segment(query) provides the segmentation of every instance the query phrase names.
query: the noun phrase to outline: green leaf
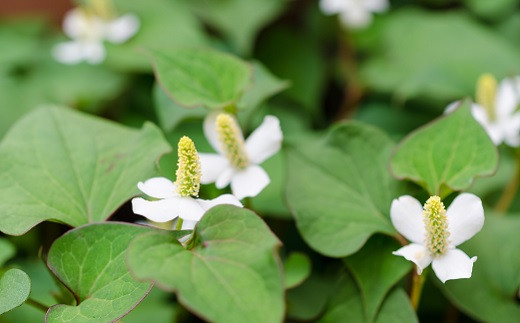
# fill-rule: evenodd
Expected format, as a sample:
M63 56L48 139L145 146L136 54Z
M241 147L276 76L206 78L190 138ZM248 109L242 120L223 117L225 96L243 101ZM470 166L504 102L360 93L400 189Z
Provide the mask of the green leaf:
M188 109L181 106L171 99L158 84L155 84L153 89L154 105L155 109L161 128L168 132L172 131L184 121L188 119L202 119L207 115L208 111L204 108L200 106L198 107Z
M179 308L178 304L174 303L170 300L170 294L153 287L150 293L140 304L122 319L124 323L140 323L149 321L151 319L155 322L163 322L176 323L179 312Z
M37 110L27 115L12 128L0 145L0 230L8 234L21 235L42 221L53 220L76 226L88 223L105 221L120 205L139 192L136 187L137 182L153 176L155 169L155 161L164 153L171 149L158 129L150 124L145 124L141 130L130 129L105 120L62 108L46 108Z
M497 0L493 1L479 0L463 0L463 3L472 11L476 14L482 17L491 19L496 20L502 19L514 12L518 5L518 0Z
M15 308L23 304L29 296L31 287L31 282L27 274L21 270L17 269L11 269L4 272L0 272L0 315Z
M412 307L406 294L401 288L394 289L386 298L383 303L376 319L367 319L363 314L363 306L360 292L351 277L346 274L337 286L337 292L325 314L319 323L354 322L376 322L385 323L418 322L415 312Z
M520 285L520 258L518 254L520 247L520 217L511 214L507 216L486 215L485 225L480 233L459 247L469 255L479 257L473 266L472 278L449 281L443 284L435 278L434 280L448 298L463 311L479 321L496 322L512 322L520 317L520 305L517 298Z
M376 128L356 122L349 122L335 126L326 137L311 141L304 141L296 146L289 146L287 150L288 166L288 175L286 192L288 204L296 220L297 226L305 241L315 250L325 255L339 257L350 255L362 247L370 236L377 232L391 234L395 233L388 217L391 201L399 195L400 183L392 179L386 167L394 144L385 134Z
M55 241L49 251L47 263L52 272L74 293L78 306L73 306L60 304L52 307L47 313L46 320L54 322L75 321L73 322L101 321L106 322L118 319L125 315L145 297L152 287L151 283L134 281L125 264L125 257L127 248L130 242L135 236L153 230L148 227L129 224L112 222L107 223L87 225L70 231Z
M282 0L265 0L259 1L237 0L192 0L190 3L198 14L212 26L216 28L224 34L241 54L248 55L254 42L256 35L264 25L268 24L272 20L281 12L285 4Z
M185 107L192 107L203 106L210 109L221 109L231 105L236 105L251 79L252 70L248 64L233 56L212 50L188 49L180 50L156 50L150 51L150 56L154 66L157 79L163 88L172 98L175 102Z
M191 250L184 249L175 238L166 233L155 232L138 236L131 244L128 251L128 263L133 273L137 278L155 281L159 286L176 292L179 301L198 315L209 321L224 322L278 322L282 320L284 310L283 287L278 256L275 251L280 243L261 219L251 211L230 206L217 206L208 211L199 223L195 231L194 245Z
M362 250L344 260L350 270L360 289L363 302L365 316L369 322L374 319L387 293L411 268L411 263L400 257L393 255L392 252L400 248L400 245L394 240L390 238L381 236L375 236L369 240Z
M290 83L287 81L282 80L273 75L269 70L260 63L255 61L253 63L253 70L252 83L249 88L248 87L238 103L238 108L246 110L248 109L252 110L262 103L266 99L280 92L289 87Z
M421 185L432 195L442 195L443 191L447 187L454 190L463 190L469 187L476 176L484 176L493 174L498 164L498 154L494 145L483 128L472 116L470 109L470 102L466 100L460 107L453 112L434 121L410 134L400 143L391 161L391 170L396 177L402 179L409 179Z
M368 86L376 91L395 94L398 100L404 100L412 98L420 98L426 104L430 103L440 110L444 108L447 102L474 95L477 80L482 73L491 73L499 79L519 72L518 60L520 53L513 43L506 40L462 11L428 11L410 7L390 12L382 17L379 24L375 24L374 34L359 34L359 43L365 42L368 59L361 61L360 71L361 77ZM498 2L482 0L490 4Z
M16 250L13 244L7 240L2 238L0 238L0 265L1 267L4 263L15 255Z
M295 287L299 285L308 278L311 272L311 264L310 260L306 254L297 252L295 252L290 254L287 258L284 263L285 281L285 288L290 289Z
M151 2L145 2L138 0L119 0L115 2L119 14L133 13L140 19L140 28L134 36L122 44L112 44L106 41L107 53L106 64L119 69L133 71L147 71L151 69L150 63L142 52L143 47L152 49L161 48L191 48L206 47L209 43L202 24L191 12L188 3L182 0L155 0Z

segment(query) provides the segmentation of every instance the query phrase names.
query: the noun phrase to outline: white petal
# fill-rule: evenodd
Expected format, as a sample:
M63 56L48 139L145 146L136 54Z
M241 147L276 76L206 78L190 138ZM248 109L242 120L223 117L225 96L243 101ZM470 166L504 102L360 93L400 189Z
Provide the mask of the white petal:
M321 0L320 3L320 8L322 12L329 15L338 13L344 10L346 2L348 1L342 0Z
M449 114L456 110L460 105L462 101L459 100L451 103L446 107L443 113L444 114Z
M223 171L219 176L216 181L215 184L218 189L221 189L227 186L228 186L231 181L233 174L234 176L234 171L232 167L228 167L223 170Z
M107 24L106 28L106 34L105 36L107 40L113 43L122 43L126 41L134 35L138 30L140 26L139 18L133 14L126 14Z
M406 259L415 263L417 267L418 274L421 274L424 269L431 263L432 259L429 252L427 248L420 244L412 243L401 248L393 252L394 255L402 256Z
M383 12L387 10L389 6L388 1L386 0L363 0L363 4L365 8L373 12Z
M216 182L219 177L226 169L230 167L228 159L217 154L199 153L199 155L201 166L201 170L202 174L201 181L202 184L208 184ZM227 186L228 182L225 186Z
M179 196L176 191L177 190L176 186L173 182L168 179L164 177L156 177L147 180L144 182L139 182L137 185L140 190L147 195L154 198L167 198Z
M82 46L79 42L73 41L68 42L60 43L53 47L52 54L55 60L61 63L66 64L75 64L79 63L84 60L84 56L82 50Z
M225 194L211 200L203 200L201 199L197 200L199 204L206 211L213 207L213 206L226 204L233 205L239 207L243 207L242 203L234 196L230 194Z
M184 219L181 228L181 230L192 230L194 229L196 225L199 221L185 220Z
M222 112L216 111L207 115L204 120L203 126L203 130L206 138L211 145L219 154L224 155L221 148L221 144L218 138L218 133L216 129L216 120L217 116Z
M472 237L482 229L484 222L484 210L480 198L473 194L467 193L463 193L456 197L452 203L448 208L446 213L448 224L448 229L450 233L449 240L451 245L456 246L464 242Z
M447 251L444 255L433 258L432 267L437 277L444 283L448 280L455 279L466 278L470 278L472 274L472 270L473 264L477 259L477 257L469 258L467 254L462 251L458 249L452 249Z
M340 18L343 24L349 27L356 28L360 28L367 27L372 21L372 14L368 11L363 8L354 8L345 11L340 14Z
M71 10L66 13L63 22L63 30L65 34L71 38L77 38L81 36L85 29L88 24L87 18L84 12L80 8L76 8Z
M510 116L515 110L520 102L520 85L517 78L507 78L500 82L497 93L495 104L496 113L498 118L506 118Z
M98 64L104 61L106 54L104 46L102 42L94 41L91 41L87 42L83 42L82 45L82 49L85 60L91 64Z
M509 146L516 147L520 146L520 112L517 112L503 121L500 125L504 132L505 141Z
M246 168L245 170L235 171L231 180L231 185L232 193L240 200L246 197L253 197L259 194L270 182L270 180L266 172L259 166L254 165Z
M482 126L486 131L489 136L495 145L499 145L504 140L504 136L503 131L499 124L494 123L490 121L487 113L485 109L481 106L477 104L471 104L471 111L473 116Z
M246 149L248 156L253 163L259 164L279 151L281 147L283 136L280 126L279 118L270 115L265 117L262 123L248 138L246 142Z
M176 197L174 198L163 199L156 201L148 201L141 198L136 198L132 199L133 212L137 214L142 215L155 222L164 222L169 221L177 217L180 217L184 219L198 221L203 216L204 211L194 198L188 197Z
M421 203L416 199L407 195L405 195L393 200L390 212L392 222L397 231L410 241L420 244L424 243L424 240L426 236L426 232L423 220L422 213L423 209Z

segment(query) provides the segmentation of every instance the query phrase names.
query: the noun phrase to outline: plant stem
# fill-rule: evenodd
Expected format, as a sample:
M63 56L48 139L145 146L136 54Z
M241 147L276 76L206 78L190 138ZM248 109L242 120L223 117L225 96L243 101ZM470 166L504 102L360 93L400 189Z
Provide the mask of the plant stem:
M520 183L520 154L517 154L516 161L515 172L509 183L508 183L494 208L498 213L505 213L510 207L518 191Z
M183 223L183 219L179 217L177 220L176 225L176 230L181 230L182 228Z
M415 269L413 273L412 280L412 286L410 296L410 300L413 307L415 311L417 311L419 306L421 296L423 288L426 278L426 274L424 271L422 275L417 274L417 270Z
M37 301L31 298L28 298L25 303L31 306L44 312L45 313L47 312L49 307L48 307Z

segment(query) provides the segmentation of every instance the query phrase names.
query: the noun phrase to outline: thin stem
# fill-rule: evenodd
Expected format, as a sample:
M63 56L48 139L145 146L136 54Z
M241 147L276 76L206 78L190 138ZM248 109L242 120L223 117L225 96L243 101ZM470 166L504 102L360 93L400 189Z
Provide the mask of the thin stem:
M418 274L416 268L413 273L412 280L412 286L410 296L410 300L413 307L415 311L417 311L419 306L421 296L423 288L426 278L426 274L424 271L422 275Z
M496 205L495 206L495 210L499 213L505 213L510 207L518 191L520 183L520 154L517 154L516 160L516 164L514 176L512 177L510 181L505 188Z
M37 301L31 298L28 298L25 303L31 306L44 312L45 313L47 312L49 307L48 307Z

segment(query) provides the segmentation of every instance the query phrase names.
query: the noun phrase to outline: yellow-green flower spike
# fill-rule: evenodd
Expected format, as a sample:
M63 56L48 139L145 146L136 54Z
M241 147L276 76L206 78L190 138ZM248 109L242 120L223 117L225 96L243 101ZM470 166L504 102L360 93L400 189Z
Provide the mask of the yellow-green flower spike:
M88 12L105 20L110 20L116 17L114 5L111 0L87 0L87 12Z
M497 93L497 80L490 74L483 74L479 79L477 84L477 88L476 99L477 103L483 107L486 111L490 120L494 120L496 118L495 107L495 101Z
M439 196L431 196L424 205L423 210L423 219L426 230L426 238L425 243L427 247L433 255L442 255L447 251L449 244L448 238L450 234L448 230L448 225L445 208Z
M233 167L240 169L246 168L249 164L249 160L246 153L244 140L239 129L234 117L226 113L222 113L217 116L216 123L216 129L218 134L218 138L222 149Z
M201 173L201 169L199 157L193 141L188 136L183 136L178 143L178 167L176 173L176 183L178 194L185 197L188 196L198 197L200 187Z

